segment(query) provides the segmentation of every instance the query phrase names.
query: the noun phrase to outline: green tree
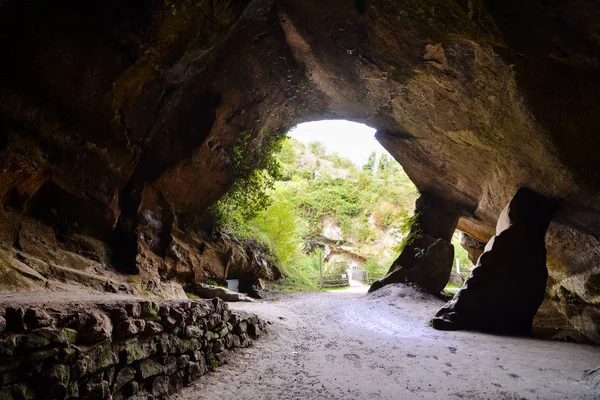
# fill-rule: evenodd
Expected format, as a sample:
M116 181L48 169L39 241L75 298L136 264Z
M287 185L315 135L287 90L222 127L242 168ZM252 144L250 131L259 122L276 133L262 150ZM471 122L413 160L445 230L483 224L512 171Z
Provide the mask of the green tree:
M281 178L281 165L276 155L281 149L283 142L287 136L280 131L270 132L263 132L257 137L253 137L252 133L247 131L241 131L237 141L230 152L232 164L234 182L226 194L214 205L209 210L215 221L215 229L220 229L228 231L233 231L238 227L243 225L269 206L271 200L268 194L269 190L273 188L275 181Z
M376 160L377 157L376 152L372 152L369 156L367 161L366 164L363 165L362 169L366 171L374 171Z
M322 142L310 142L308 146L313 154L323 159L326 155L326 149Z
M388 158L387 154L383 153L380 157L377 169L378 169L378 172L382 172L388 170L389 170L391 162L389 156Z
M284 197L277 194L271 205L254 218L250 223L252 232L259 236L260 241L269 245L275 255L280 262L286 263L293 259L301 250L302 242L302 238L306 225L293 205Z

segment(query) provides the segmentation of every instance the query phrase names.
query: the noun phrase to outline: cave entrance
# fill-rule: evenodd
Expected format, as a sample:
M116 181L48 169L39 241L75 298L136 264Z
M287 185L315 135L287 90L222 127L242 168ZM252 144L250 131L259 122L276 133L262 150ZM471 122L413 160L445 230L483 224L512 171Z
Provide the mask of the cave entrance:
M307 228L303 233L305 252L313 260L309 274L312 280L324 289L348 286L364 288L385 275L397 254L405 232L405 225L412 215L418 191L399 164L375 138L376 130L364 124L343 120L324 120L300 124L289 132L288 149L293 148L298 160L297 171L304 172L304 198L298 205Z
M450 278L444 290L445 293L453 296L458 292L473 269L477 259L483 249L469 247L469 238L471 237L458 229L454 231L451 242L454 248L454 261Z
M357 286L367 289L374 282L387 276L409 238L415 223L415 206L420 193L401 166L375 138L376 130L366 125L344 120L325 120L303 123L291 129L275 156L281 167L273 186L265 195L269 197L268 207L246 222L236 216L235 206L227 217L234 223L229 232L232 236L250 239L255 249L264 249L273 259L260 261L253 256L248 256L250 265L230 263L227 269L226 279L230 288L238 287L240 291L251 293L274 264L280 268L284 278L275 283L287 290ZM457 290L472 267L465 250L460 246L461 236L457 230L452 239L455 257L447 261L445 269L452 267L453 275L448 290ZM449 238L454 230L455 223L448 233ZM447 275L438 293L448 281ZM421 246L424 253L428 247Z
M415 200L420 194L398 162L388 153L374 137L376 130L363 124L342 120L324 120L300 124L289 131L288 136L277 156L281 166L281 174L270 192L270 206L249 223L249 229L258 240L271 249L285 277L280 284L290 289L305 286L319 287L362 286L366 289L373 281L384 276L398 253L414 210ZM240 274L230 268L228 279L235 279Z

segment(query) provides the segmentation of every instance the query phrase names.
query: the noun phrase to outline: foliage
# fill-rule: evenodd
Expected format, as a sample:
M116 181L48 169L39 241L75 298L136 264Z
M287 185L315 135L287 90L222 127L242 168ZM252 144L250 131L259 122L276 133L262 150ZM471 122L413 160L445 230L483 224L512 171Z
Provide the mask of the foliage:
M395 249L399 252L403 250L406 246L410 245L417 239L421 237L421 234L419 228L419 213L415 213L412 217L408 217L404 219L400 227L403 237L403 239Z
M139 285L140 283L140 279L139 275L132 275L127 278L127 282L134 285Z
M382 154L380 157L377 168L378 172L383 172L390 168L391 162L391 161L387 154Z
M324 158L326 154L326 149L324 145L320 142L310 142L309 145L310 151L317 156L321 158Z
M326 216L334 216L336 220L347 233L350 227L350 218L358 215L361 209L359 201L360 195L355 185L346 179L326 177L321 178L313 181L310 185L306 185L306 190L299 193L295 200L296 204L302 212L302 214L307 220L312 238L319 238L321 231L321 223Z
M318 275L319 267L318 256L315 252L308 254L298 252L290 262L279 264L284 277L273 284L270 288L276 292L287 293L316 290L316 286L313 282L312 278Z
M452 238L451 242L454 247L455 255L455 259L459 260L461 275L464 279L468 276L474 267L468 256L468 252L462 247L461 242L461 235L459 232L455 232Z
M244 240L253 239L262 244L285 276L270 288L275 291L284 292L303 290L314 290L319 272L319 254L325 226L330 226L341 231L343 241L353 246L358 253L368 254L374 252L367 260L365 268L374 274L383 275L397 255L397 251L388 247L382 251L373 249L372 245L383 235L399 240L408 233L409 227L417 219L411 217L418 192L399 165L387 156L379 157L373 152L367 163L369 168L364 170L337 154L328 154L322 144L316 142L305 145L293 139L277 142L278 146L272 145L264 147L260 156L271 161L260 164L263 168L258 176L248 171L248 162L241 159L247 154L242 151L246 138L234 153L240 182L217 207L221 218L220 228L236 238ZM258 182L260 190L249 187ZM273 155L264 154L267 150L277 152ZM253 189L254 195L248 194Z
M390 266L382 265L375 257L372 256L368 257L366 262L363 268L371 274L378 274L376 275L384 274L388 271L389 267Z
M269 290L279 293L293 293L298 292L311 291L316 290L316 287L311 280L304 276L296 274L291 274L280 279L269 286Z
M280 263L289 263L300 250L301 252L302 242L301 238L305 227L299 215L290 202L276 192L273 195L273 202L268 208L257 215L258 216L249 222L249 229L261 243L266 244L266 246L276 257Z
M457 284L449 282L442 291L445 292L445 293L453 296L454 295L462 288L462 285Z
M362 169L366 171L370 171L373 172L375 167L376 159L377 156L375 152L372 152L369 156L367 161L366 164L363 165Z
M267 193L273 186L276 180L281 178L281 166L276 154L282 147L282 143L286 136L279 131L271 132L264 132L254 139L251 132L243 131L239 136L236 145L232 148L230 156L232 164L234 183L228 192L209 210L214 217L216 229L233 230L238 226L255 217L270 205L270 199Z
M341 156L337 153L333 153L330 157L333 163L334 168L354 169L355 167L351 160L348 159Z

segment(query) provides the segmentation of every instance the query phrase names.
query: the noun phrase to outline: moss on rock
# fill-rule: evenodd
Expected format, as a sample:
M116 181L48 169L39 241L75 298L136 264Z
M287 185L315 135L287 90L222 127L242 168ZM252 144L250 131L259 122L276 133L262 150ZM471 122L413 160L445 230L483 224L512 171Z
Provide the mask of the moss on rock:
M153 376L161 374L164 372L164 366L156 360L150 358L142 361L139 366L139 372L142 379L146 379Z
M124 344L123 350L121 352L121 357L122 361L126 364L130 364L136 361L148 358L155 354L159 353L159 348L157 342L153 339L141 340L137 338L132 338L134 339L127 340Z

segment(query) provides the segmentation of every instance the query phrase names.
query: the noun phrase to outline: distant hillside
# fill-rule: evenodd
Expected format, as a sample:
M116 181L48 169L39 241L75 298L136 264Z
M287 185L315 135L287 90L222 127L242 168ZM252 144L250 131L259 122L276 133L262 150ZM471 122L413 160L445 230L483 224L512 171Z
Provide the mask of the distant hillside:
M277 183L275 191L282 196L298 211L308 228L304 238L325 244L349 246L353 251L367 258L372 258L378 263L389 265L398 252L395 248L402 239L402 228L405 221L412 215L415 200L418 196L418 192L399 164L385 155L376 161L374 153L366 165L358 166L337 154L328 154L320 143L304 144L289 138L280 154L280 160L283 166L285 181Z

